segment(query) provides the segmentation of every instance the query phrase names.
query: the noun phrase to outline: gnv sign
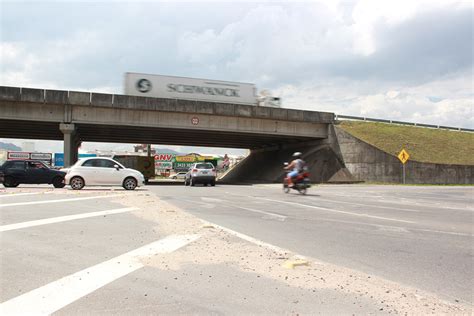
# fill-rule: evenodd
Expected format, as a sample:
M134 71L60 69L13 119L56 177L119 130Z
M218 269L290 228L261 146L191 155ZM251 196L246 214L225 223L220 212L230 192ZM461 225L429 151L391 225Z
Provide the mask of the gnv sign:
M229 103L257 105L257 101L255 84L232 82L215 80L180 77L132 73L125 73L125 95L146 96L160 98L167 98Z

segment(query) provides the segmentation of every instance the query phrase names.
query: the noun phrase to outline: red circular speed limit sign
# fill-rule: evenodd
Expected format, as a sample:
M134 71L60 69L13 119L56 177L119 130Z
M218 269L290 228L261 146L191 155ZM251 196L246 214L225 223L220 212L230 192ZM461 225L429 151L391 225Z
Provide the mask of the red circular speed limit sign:
M197 117L192 117L191 122L193 125L198 125L199 123L199 118Z

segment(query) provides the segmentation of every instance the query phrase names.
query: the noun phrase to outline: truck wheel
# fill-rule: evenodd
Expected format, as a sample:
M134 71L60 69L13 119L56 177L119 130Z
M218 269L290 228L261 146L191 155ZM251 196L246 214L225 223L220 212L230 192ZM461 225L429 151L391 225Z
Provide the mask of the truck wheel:
M52 183L55 188L62 188L66 185L65 184L63 180L63 178L59 177L57 177L53 179Z
M20 184L12 177L5 177L4 182L5 183L3 183L5 187L16 187Z
M137 186L137 180L131 177L124 179L123 185L124 189L129 190L134 190Z
M85 183L82 177L76 176L77 177L73 177L70 181L70 185L73 190L81 190L85 185Z

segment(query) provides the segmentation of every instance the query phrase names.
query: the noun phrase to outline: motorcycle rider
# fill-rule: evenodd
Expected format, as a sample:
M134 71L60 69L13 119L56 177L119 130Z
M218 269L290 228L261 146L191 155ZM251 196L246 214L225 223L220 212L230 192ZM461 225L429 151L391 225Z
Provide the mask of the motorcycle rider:
M285 168L285 170L292 170L292 171L288 173L287 177L288 181L288 186L290 187L294 187L293 180L303 171L306 164L304 160L300 157L302 157L302 153L300 152L296 152L292 155L293 159L290 164L288 164Z

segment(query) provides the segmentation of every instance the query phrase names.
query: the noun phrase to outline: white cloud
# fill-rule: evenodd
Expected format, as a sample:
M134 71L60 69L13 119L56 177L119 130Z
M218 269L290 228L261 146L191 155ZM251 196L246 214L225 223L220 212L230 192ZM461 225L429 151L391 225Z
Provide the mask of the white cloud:
M116 2L112 7L106 3L44 3L2 4L0 54L0 85L121 93L123 73L128 71L229 80L255 83L259 90L268 89L282 97L284 107L335 112L341 114L377 117L443 125L473 127L472 3L468 1L434 1L430 0L408 1L379 1L375 0L347 1L322 0L299 2L266 1L262 2L177 2L145 1L137 4ZM24 23L16 23L20 15Z

